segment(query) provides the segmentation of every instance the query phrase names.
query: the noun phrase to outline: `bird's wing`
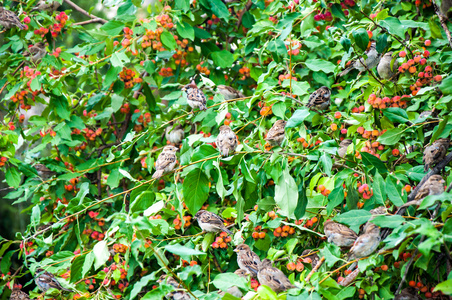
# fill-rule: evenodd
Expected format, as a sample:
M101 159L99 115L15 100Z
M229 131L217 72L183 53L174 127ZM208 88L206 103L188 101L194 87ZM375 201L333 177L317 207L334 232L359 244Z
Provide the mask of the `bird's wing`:
M156 162L156 169L164 169L176 161L176 157L175 154L167 152L162 152L159 156Z

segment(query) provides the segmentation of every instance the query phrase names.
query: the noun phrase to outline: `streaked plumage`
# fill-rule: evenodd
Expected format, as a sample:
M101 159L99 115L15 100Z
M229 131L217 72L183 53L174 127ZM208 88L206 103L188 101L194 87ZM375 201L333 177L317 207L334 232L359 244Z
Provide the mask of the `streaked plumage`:
M380 57L376 49L376 43L372 40L370 48L364 53L367 57L365 61L362 57L357 60L355 60L351 62L349 67L348 67L338 75L340 77L345 75L349 72L354 69L356 69L360 72L362 72L366 70L366 65L368 69L371 69L378 65L379 57Z
M310 95L308 102L307 106L306 107L320 110L324 110L328 108L330 104L330 102L331 92L329 88L325 86L322 86L322 87L318 89Z
M391 67L391 63L393 59L392 54L394 53L392 52L387 52L381 59L377 67L377 71L379 75L382 79L388 80L392 78L397 73L398 65L397 59L396 58L394 62L392 68Z
M351 260L365 257L370 255L375 252L375 251L378 247L380 242L380 235L374 234L376 232L371 232L360 235L359 237L358 237L353 246L350 250L349 255L349 259ZM376 227L372 227L372 229L374 228Z
M248 272L244 270L240 269L236 269L238 270L234 271L234 274L238 275L239 277L246 278L248 277Z
M232 232L226 228L224 224L226 222L221 217L211 212L203 210L201 210L196 213L194 219L197 219L199 225L203 231L208 232L227 232L228 234L232 234Z
M203 92L199 89L194 81L191 82L191 83L183 87L182 90L185 91L187 98L187 102L191 108L198 108L201 110L205 110L207 109L206 105L207 101L206 97Z
M244 98L245 96L239 91L229 86L223 85L218 85L217 88L218 93L222 94L225 100L228 100L240 98Z
M354 142L350 139L345 139L339 144L338 155L339 157L343 158L345 157L347 152L348 146L352 144Z
M280 270L272 266L272 262L268 259L264 259L259 266L258 279L261 284L266 285L270 288L277 293L287 290L287 289L296 288L289 280L285 274Z
M0 25L2 25L5 29L9 29L15 26L22 30L26 29L26 26L23 24L21 22L17 15L13 12L8 10L1 6L0 7Z
M258 255L252 251L248 245L244 244L241 244L236 247L234 251L237 252L237 262L240 269L245 271L247 274L251 274L254 277L256 277L258 273L259 267L259 263L260 265L261 261Z
M423 184L413 200L406 203L402 205L399 209L413 205L420 205L423 199L428 196L431 195L438 195L443 193L444 191L445 180L439 175L435 174L436 175L433 175Z
M36 271L35 278L35 282L38 287L41 291L45 292L51 288L53 288L64 291L71 292L72 290L64 288L55 277L52 273L48 272L41 268L38 268Z
M265 140L270 143L269 144L273 146L280 145L284 139L285 135L285 126L287 122L283 120L277 120L268 132L266 137Z
M32 10L33 11L45 11L49 13L53 13L56 9L57 10L60 5L61 4L57 1L45 0L40 0L37 4Z
M162 152L160 154L155 164L156 170L152 177L153 178L160 178L165 173L169 172L173 170L176 164L177 160L176 153L178 149L179 148L169 145L164 147Z
M185 137L185 133L181 125L177 125L176 127L170 126L166 127L165 136L167 141L168 141L173 144L178 145L180 144Z
M24 56L30 58L30 61L36 64L40 62L45 56L47 53L45 45L43 42L39 42L29 48L28 49L28 50L24 52Z
M181 285L171 276L166 275L168 274L164 274L160 276L160 278L156 281L159 283L165 282L165 278L166 280L166 284L169 285L173 286L176 290L171 292L164 296L168 299L177 300L189 300L191 299L189 295L186 291L181 289Z
M46 180L53 176L57 174L56 172L52 171L43 164L38 164L40 163L36 164L35 163L34 167L37 171L38 175L43 179Z
M434 164L436 164L442 161L446 155L447 151L449 147L450 141L448 138L443 138L434 141L433 144L425 148L423 158L424 168L424 172L427 172L429 168L432 168Z
M324 222L324 232L326 236L329 243L333 243L340 247L351 247L355 241L359 237L356 233L345 225L328 220Z
M222 125L219 129L219 133L216 139L216 144L218 149L222 156L226 157L230 155L231 154L233 154L238 144L237 136L236 135L231 129L228 125Z
M14 288L11 294L10 299L11 300L28 300L30 299L28 294L27 294L20 289L18 288Z

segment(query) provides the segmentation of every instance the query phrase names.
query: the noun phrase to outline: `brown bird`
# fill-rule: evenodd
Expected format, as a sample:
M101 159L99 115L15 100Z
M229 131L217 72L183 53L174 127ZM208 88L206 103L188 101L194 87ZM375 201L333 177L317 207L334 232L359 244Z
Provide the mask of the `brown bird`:
M282 141L284 140L285 134L285 126L287 122L283 120L277 120L272 127L268 132L267 135L265 139L270 145L274 146L281 145Z
M374 227L368 230L373 232L361 234L356 240L353 246L350 250L349 255L349 260L357 259L365 257L370 255L378 248L380 241L380 234L376 235L373 231ZM355 264L353 264L349 269L353 269Z
M26 29L26 26L22 24L20 20L15 13L4 8L5 7L0 6L0 25L2 25L5 29L9 29L15 26L22 30Z
M238 276L243 278L247 278L249 273L247 271L240 269L236 269L238 270L234 271L234 274L238 275Z
M322 87L318 89L310 95L308 102L309 103L305 106L316 110L324 110L328 108L330 104L330 100L331 92L329 88L325 86L322 86Z
M345 139L339 144L338 155L339 157L343 158L345 157L347 152L348 146L352 144L354 142L350 139Z
M165 282L165 278L166 280L166 284L169 285L173 286L173 287L178 290L168 293L165 297L168 299L179 300L189 300L191 299L187 292L184 291L186 290L181 290L181 285L171 276L166 275L168 274L164 274L160 276L160 278L156 281L159 283Z
M412 287L403 288L399 295L395 295L394 300L420 300L422 299L419 295L417 291Z
M397 74L398 67L398 63L396 58L394 62L392 68L391 67L391 63L393 59L392 54L394 53L392 52L387 52L381 59L377 67L377 71L379 75L382 79L388 80L393 78L395 74Z
M329 243L333 243L339 247L351 247L358 237L358 235L352 230L346 226L342 224L334 222L330 220L324 221L324 232L327 238Z
M24 56L27 57L29 57L31 62L35 64L37 64L44 58L47 53L45 45L43 42L39 42L34 45L28 48L28 50L24 52Z
M177 160L176 153L178 149L178 148L174 146L169 145L164 147L162 152L160 154L155 164L156 170L152 177L153 178L160 178L165 173L169 172L173 170L176 164Z
M29 295L24 292L19 288L14 287L10 296L10 300L30 300Z
M52 13L56 10L57 10L60 5L61 4L57 1L45 0L40 0L37 4L31 11L45 11L48 13Z
M62 291L72 292L72 290L64 288L59 282L53 274L39 267L36 271L35 278L35 282L39 289L45 293L45 292L51 288L54 288L58 290L64 290Z
M317 264L319 261L319 257L316 253L310 254L311 252L315 252L314 251L310 249L307 249L302 252L303 260L304 263L310 263L312 268L314 268Z
M44 180L46 180L53 176L57 174L56 172L52 171L43 164L38 164L40 163L36 164L35 163L34 167L36 170L39 176Z
M413 205L420 205L423 199L428 196L431 195L438 195L443 193L444 191L445 180L439 175L432 175L421 187L417 194L416 193L415 199L404 204L399 208L399 210L405 207L407 207Z
M171 141L169 142L176 145L179 145L185 137L185 133L181 125L177 125L177 126L173 128L172 124L171 126L166 127L165 136L167 141Z
M223 96L225 100L230 100L240 98L244 98L245 96L239 91L234 89L234 88L224 85L218 85L217 88L217 92Z
M350 63L349 67L348 67L337 76L340 77L345 75L349 72L354 69L356 69L360 72L362 72L366 70L366 68L370 70L371 69L375 67L379 62L380 55L378 53L376 49L376 45L375 41L372 41L370 47L365 53L367 57L368 58L364 61L363 57L359 58L359 60L355 60Z
M206 105L207 101L206 97L202 91L197 86L194 80L191 83L183 87L182 90L185 91L187 98L187 103L188 103L190 107L194 108L198 107L201 110L205 110L207 109Z
M230 155L231 154L233 154L237 146L238 142L236 134L234 133L228 125L222 125L219 129L219 133L216 139L216 144L218 149L222 156L226 157Z
M234 252L238 253L237 254L237 262L241 270L243 270L254 277L256 277L258 273L259 267L259 263L260 265L261 261L258 255L252 251L248 245L244 244L240 244L235 248Z
M293 288L297 288L289 280L285 274L280 270L272 266L272 262L268 259L264 259L259 266L258 279L260 283L269 287L275 292L277 293Z
M195 215L194 219L197 219L199 225L203 231L208 232L227 232L228 234L232 234L232 232L226 228L224 224L226 222L221 217L211 212L203 210L199 210Z
M369 222L368 222L364 225L363 232L364 234L377 235L379 236L380 234L380 227L379 227L373 223Z
M424 168L424 172L427 172L429 168L433 168L433 164L436 164L442 161L446 155L447 151L449 147L450 141L448 138L443 138L437 140L433 142L433 144L425 148L423 158L423 163L425 164Z

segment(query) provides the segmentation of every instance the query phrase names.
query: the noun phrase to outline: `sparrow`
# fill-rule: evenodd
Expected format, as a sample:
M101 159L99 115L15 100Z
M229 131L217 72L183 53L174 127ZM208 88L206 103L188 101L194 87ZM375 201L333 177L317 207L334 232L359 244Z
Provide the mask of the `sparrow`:
M197 219L199 225L203 231L208 232L227 232L228 234L232 234L232 232L226 228L224 224L226 222L221 217L211 212L203 210L200 210L195 214L194 219Z
M379 236L380 234L380 227L379 227L373 223L369 222L368 222L364 225L363 232L364 234L377 235Z
M367 65L367 69L371 69L378 65L379 59L379 55L376 49L376 44L373 40L370 47L365 53L366 57L368 58L364 61L362 57L357 60L352 61L349 67L348 67L337 76L341 77L345 75L349 72L354 69L356 69L360 72L362 72L366 70Z
M280 270L276 268L272 267L272 262L268 259L263 259L259 266L258 275L258 279L260 283L269 287L275 292L278 293L292 288L296 288L296 286L292 285L286 275Z
M238 276L243 278L247 278L249 273L247 271L240 269L236 269L238 270L234 271L234 274L238 275Z
M339 247L351 247L358 237L358 235L352 230L346 226L339 223L334 222L330 220L324 221L324 232L327 238L329 243L333 243Z
M28 50L24 52L24 56L26 57L30 57L30 61L35 64L39 63L40 62L42 58L44 58L47 53L45 45L43 42L39 42L29 48L28 49Z
M22 30L26 29L26 26L22 24L20 20L15 13L6 9L5 8L0 6L0 25L2 25L5 29L9 29L15 26Z
M284 139L285 135L285 126L287 122L283 120L277 120L273 125L271 129L269 130L265 139L269 144L273 146L280 145Z
M180 300L189 300L191 299L187 292L183 291L185 290L180 290L180 286L180 284L171 276L164 274L156 281L159 283L161 283L165 281L166 278L166 284L169 285L173 286L175 289L179 289L179 290L173 291L169 293L165 296L167 299Z
M177 147L170 145L163 147L163 150L158 157L158 158L155 164L156 170L152 177L153 179L160 178L165 173L169 172L173 170L176 164L177 160L176 153L178 149Z
M345 139L339 144L338 155L339 157L343 158L345 157L347 152L348 146L352 144L354 142L350 139Z
M239 91L234 89L234 88L224 85L218 85L217 88L217 92L223 96L225 100L230 100L239 98L243 98L245 97L244 94Z
M40 0L37 4L31 11L45 11L49 13L53 13L56 9L57 10L60 5L60 4L58 1Z
M428 196L431 195L438 195L443 193L444 191L445 180L439 175L431 175L433 176L429 177L427 181L423 184L413 200L406 203L402 205L399 209L413 205L420 205L423 199Z
M205 110L207 109L206 104L207 102L206 97L202 91L198 88L194 80L191 83L183 87L182 90L185 91L187 97L187 101L190 107L194 108L193 109L197 107L201 110Z
M314 268L317 264L319 260L319 256L315 253L314 254L310 254L311 252L315 252L314 251L310 249L307 249L302 252L303 260L304 263L310 263L312 268ZM310 256L307 256L308 255Z
M221 291L217 293L222 297L223 297L226 295L224 294L228 293L233 296L237 298L242 298L243 294L237 286L232 286L227 289L226 293L225 292Z
M13 288L13 290L10 296L10 300L28 300L30 299L28 294L27 294L20 289L18 288Z
M185 133L181 125L177 125L176 127L170 126L166 127L165 136L167 141L168 141L173 144L178 145L180 144L185 137Z
M443 138L437 140L433 142L433 144L425 148L423 158L423 163L425 164L424 168L424 172L427 172L429 168L432 168L433 164L436 164L442 161L446 155L447 151L449 147L450 141L448 138Z
M38 268L36 271L35 278L35 282L39 289L45 293L45 292L51 288L53 288L69 292L72 292L72 290L64 288L58 281L52 273L48 272L41 268Z
M377 67L377 71L379 75L382 79L388 80L392 78L397 72L398 67L398 63L396 59L394 62L392 68L391 67L391 62L393 59L392 54L393 56L393 52L387 52L381 59Z
M394 297L394 300L420 300L422 299L417 292L413 287L408 287L403 289L402 289L400 293Z
M238 142L236 134L234 133L228 125L222 125L219 129L219 133L216 139L216 144L218 149L223 157L227 157L231 154L233 154L237 146Z
M40 163L34 165L34 166L39 176L40 177L44 180L46 180L53 176L57 174L56 172L52 171L43 164L38 164Z
M329 88L325 86L322 86L310 95L308 102L307 106L305 107L312 108L318 110L324 110L328 108L330 104L330 100L331 92Z
M381 239L379 234L377 235L373 232L369 232L361 235L357 238L353 246L350 250L349 254L349 260L352 260L362 258L371 255L378 247ZM355 263L350 266L348 270L355 268L356 263Z
M240 269L246 272L246 274L250 274L253 276L251 277L256 277L258 273L259 267L259 263L260 265L261 261L258 255L252 251L251 250L249 246L245 244L239 244L234 250L237 254L237 262Z

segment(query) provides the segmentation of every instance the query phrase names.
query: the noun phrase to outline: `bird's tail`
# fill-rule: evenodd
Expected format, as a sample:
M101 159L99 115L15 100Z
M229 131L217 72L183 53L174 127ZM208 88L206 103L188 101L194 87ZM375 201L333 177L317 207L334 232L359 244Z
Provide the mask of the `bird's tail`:
M163 176L164 170L155 170L157 171L153 174L152 178L154 179L161 178L159 177Z
M224 231L231 235L233 234L228 228L224 227L223 229L222 227L223 231Z
M225 157L227 157L229 154L229 148L225 147L226 148L223 148L222 152L222 156Z
M341 77L345 75L350 72L353 68L351 67L349 67L347 68L340 73L339 74L337 77Z
M21 30L25 30L27 27L24 25L20 23L17 25Z
M62 288L61 286L62 290L69 292L73 292L72 291L71 289L67 289L63 287Z
M205 104L201 104L199 108L201 108L199 109L204 111L208 109L207 108Z

